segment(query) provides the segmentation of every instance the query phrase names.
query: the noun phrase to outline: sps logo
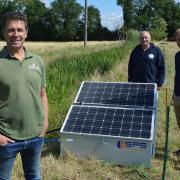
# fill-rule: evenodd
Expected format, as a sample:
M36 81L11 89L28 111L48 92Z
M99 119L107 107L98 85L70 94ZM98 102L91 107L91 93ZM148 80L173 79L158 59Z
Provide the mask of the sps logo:
M146 149L147 148L147 144L145 143L140 142L126 141L119 141L121 140L117 141L117 146L119 149L130 148L135 148Z

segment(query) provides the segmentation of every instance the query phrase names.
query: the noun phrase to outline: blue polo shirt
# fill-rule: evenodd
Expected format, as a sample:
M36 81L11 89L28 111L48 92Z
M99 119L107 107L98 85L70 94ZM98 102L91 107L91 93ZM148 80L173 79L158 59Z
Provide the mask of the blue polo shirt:
M180 96L180 51L176 53L175 58L175 77L174 88L174 92L176 96Z
M162 86L163 83L165 78L165 67L164 58L162 54L160 49L152 43L150 43L150 47L145 51L143 49L141 45L140 44L135 47L131 53L130 56L128 67L128 81L131 82L153 83L157 83L157 86Z

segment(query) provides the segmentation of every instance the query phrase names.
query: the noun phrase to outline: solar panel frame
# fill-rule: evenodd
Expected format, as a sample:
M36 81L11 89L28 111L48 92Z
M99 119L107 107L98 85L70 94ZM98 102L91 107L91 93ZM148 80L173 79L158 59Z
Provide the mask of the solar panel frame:
M130 108L133 107L150 109L148 108L156 109L157 102L157 85L154 83L143 83L115 82L107 82L87 81L83 81L80 87L76 97L73 104L95 105L100 106L126 107ZM87 86L90 85L90 89L85 89L86 87L85 86L89 87ZM136 95L132 93L136 91ZM127 94L127 89L124 88L128 88L128 92ZM105 87L101 86L103 85L107 86ZM146 86L146 89L142 88ZM151 105L145 105L149 103ZM98 90L98 88L99 84L100 86ZM142 101L146 101L147 102L142 102ZM134 103L131 102L134 101ZM147 93L145 94L142 93Z
M130 139L145 140L150 141L153 139L154 131L155 115L155 111L146 109L131 108L113 107L101 106L79 105L71 105L67 115L60 132L63 133L78 135L92 136L101 137L108 137L117 138L117 137L126 139ZM71 128L71 125L72 127L74 122L69 122L69 117L71 116L72 119L78 117L76 116L73 117L72 108L76 113L75 108L79 108L90 110L85 114L81 113L80 116L81 121L80 121L73 127L73 131L67 128L69 126L66 126L69 123ZM142 117L139 121L138 123L131 120L133 118L132 111L137 115L134 117L138 117L138 112L140 116L142 111L148 115L149 112L152 112L151 117L151 122L149 119L145 119L149 121L148 123L143 123L144 118ZM122 113L123 110L125 114L122 114L122 123L120 123L120 117L119 120L118 118L119 122L118 124L116 120L114 121L112 120L112 116L108 115L108 110L110 114L111 112L117 113ZM146 127L150 128L149 135L146 131ZM127 122L123 122L123 118L126 117ZM89 120L87 121L83 120L82 121L83 117ZM130 135L131 132L131 136L127 136L127 132ZM86 123L87 127L82 125ZM106 111L107 117L105 115L105 109L107 112ZM97 117L92 113L96 113ZM97 123L95 127L93 123ZM101 120L101 116L103 116L103 119ZM114 114L114 118L115 116L117 114ZM120 127L121 125L121 130L119 129ZM67 130L63 130L65 129L65 126ZM101 133L98 133L98 129L99 131ZM138 133L140 133L138 138ZM114 129L113 127L114 124Z

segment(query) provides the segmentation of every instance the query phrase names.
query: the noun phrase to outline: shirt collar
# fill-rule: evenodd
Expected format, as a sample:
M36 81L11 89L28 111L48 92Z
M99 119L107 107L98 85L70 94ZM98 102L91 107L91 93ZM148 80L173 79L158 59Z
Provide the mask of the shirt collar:
M154 45L153 43L148 44L150 45L146 50L146 51L151 49L155 46ZM141 45L142 44L139 44L139 48L144 51Z
M9 56L8 52L6 51L5 46L0 52L0 57L4 58Z
M5 47L6 47L5 45L4 47L0 52L0 57L3 58L10 57L9 53L8 52ZM33 55L31 52L27 51L25 47L24 46L25 54L25 58L23 59L27 59L32 57Z

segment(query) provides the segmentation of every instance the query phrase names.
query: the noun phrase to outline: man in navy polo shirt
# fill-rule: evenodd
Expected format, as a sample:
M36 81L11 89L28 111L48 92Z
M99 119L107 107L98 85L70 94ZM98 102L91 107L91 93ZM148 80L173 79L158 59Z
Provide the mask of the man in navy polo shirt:
M131 82L150 83L155 83L157 84L157 88L159 91L163 84L165 77L165 67L164 58L160 49L152 43L150 43L151 39L150 33L146 31L142 31L139 36L140 44L136 46L133 50L130 55L128 67L128 81Z
M174 87L174 92L173 97L174 105L174 109L176 117L177 123L180 130L180 51L176 53L175 58L175 70ZM175 33L175 39L178 47L180 48L180 29L177 29ZM176 151L173 153L178 156L180 156L180 149Z

